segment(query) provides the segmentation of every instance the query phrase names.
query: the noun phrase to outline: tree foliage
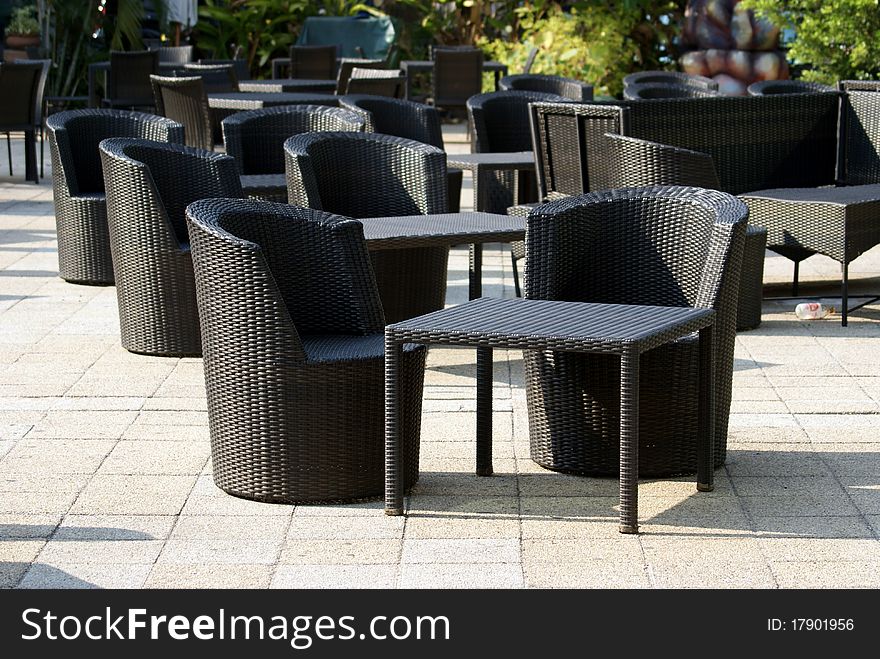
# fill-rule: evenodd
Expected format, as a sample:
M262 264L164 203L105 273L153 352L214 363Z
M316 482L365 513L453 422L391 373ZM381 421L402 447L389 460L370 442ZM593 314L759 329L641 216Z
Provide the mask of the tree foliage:
M832 84L839 80L877 78L880 73L880 4L875 0L747 0L747 5L772 21L793 30L795 35L790 45L789 59L801 72L804 79Z

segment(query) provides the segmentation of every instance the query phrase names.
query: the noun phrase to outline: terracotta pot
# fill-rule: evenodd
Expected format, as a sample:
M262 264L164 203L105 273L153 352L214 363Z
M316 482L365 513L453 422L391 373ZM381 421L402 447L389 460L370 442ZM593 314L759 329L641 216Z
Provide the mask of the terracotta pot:
M6 45L10 48L24 49L30 47L39 46L40 42L40 35L8 35L6 38Z

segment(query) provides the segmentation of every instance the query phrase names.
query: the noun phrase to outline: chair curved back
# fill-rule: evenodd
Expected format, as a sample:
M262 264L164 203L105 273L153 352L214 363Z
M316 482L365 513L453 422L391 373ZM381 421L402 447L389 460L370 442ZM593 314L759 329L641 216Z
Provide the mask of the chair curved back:
M317 79L336 79L336 66L337 47L333 45L317 45L313 46L299 45L292 45L289 50L289 77L294 78Z
M336 78L337 79L336 94L341 95L347 93L347 89L352 72L355 68L366 69L385 69L385 59L351 58L342 58L339 63L339 66Z
M197 63L204 65L222 65L231 64L238 81L250 79L251 75L248 67L248 63L246 59L199 59Z
M202 78L197 76L191 77L165 77L151 75L150 79L152 84L157 113L178 122L185 127L185 143L190 146L212 151L214 145L211 114Z
M184 45L182 46L162 46L156 49L158 53L158 61L161 63L167 63L184 64L192 61L193 57L193 45Z
M623 95L625 100L642 100L676 98L696 98L718 96L722 95L717 90L709 89L700 86L654 83L629 84L624 87Z
M202 335L214 482L231 494L264 501L305 502L341 501L380 496L384 485L384 364L382 337L385 322L360 222L312 209L248 200L212 199L192 203L187 210ZM417 479L420 404L424 365L424 350L405 351L401 360L401 430L406 482L410 487ZM259 450L254 449L254 428L260 428Z
M392 70L355 67L351 72L346 89L345 94L362 94L385 97L396 98L401 98L405 78L402 71L397 69Z
M747 88L748 94L754 96L780 94L834 92L834 88L823 84L799 80L765 80L750 84Z
M838 180L847 185L873 184L880 182L880 81L841 81L838 88L845 93L841 106L841 114L839 122L841 128Z
M366 131L401 137L425 143L443 149L443 144L440 116L436 108L424 104L402 99L380 97L369 95L346 95L340 98L340 106L362 114L366 122Z
M34 100L35 104L35 126L42 126L43 116L43 100L48 76L52 63L52 59L16 59L14 64L39 64L43 67L38 81Z
M284 142L289 203L355 217L370 217L441 213L447 211L446 154L436 147L397 137L373 133L325 132L295 135Z
M100 147L106 189L107 217L120 318L121 341L124 348L134 352L161 355L201 355L201 342L185 213L188 203L207 197L242 197L242 192L237 170L231 157L185 146L128 138L115 138L102 141Z
M615 173L609 187L614 188L637 187L663 185L692 186L718 190L720 186L713 159L709 154L610 133L606 133L608 148L605 155L614 168Z
M238 79L235 72L235 68L233 64L212 64L188 63L184 65L183 70L185 76L198 76L202 78L204 86L205 93L218 93L238 91Z
M503 91L516 90L535 91L555 94L575 101L588 102L593 100L593 86L574 79L551 75L527 74L517 74L502 77L499 83L499 89Z
M713 347L715 362L715 467L724 463L731 392L738 284L748 212L744 203L726 193L698 188L657 186L604 191L565 198L540 205L528 216L526 237L529 262L525 277L525 297L540 299L707 308L716 310ZM606 357L530 352L524 354L533 459L551 468L584 473L617 474L619 413L616 403L619 392L619 363ZM695 341L685 338L652 352L642 360L639 465L640 475L680 473L696 469L697 401L700 392Z
M468 98L482 92L482 78L483 52L477 48L457 48L435 47L432 56L434 64L432 80L432 93L435 106L446 107L465 107Z
M658 70L648 70L629 74L623 78L624 87L637 84L660 84L697 87L710 90L718 90L718 84L715 80L702 76L690 74L682 72Z
M23 130L32 131L36 125L40 114L41 96L41 83L45 86L44 61L29 61L24 62L0 64L0 92L4 101L0 104L0 131L18 131Z
M153 96L149 76L159 73L158 67L159 57L157 50L149 51L110 51L110 68L107 75L107 86L105 104L111 107L153 107Z
M476 95L468 99L467 106L473 133L473 146L475 152L510 152L531 150L532 146L530 133L529 104L535 102L565 102L564 98L555 94L531 91L503 91Z
M98 143L110 137L134 137L156 141L182 144L184 140L184 127L169 119L143 113L108 109L89 109L60 112L47 117L46 124L49 136L52 165L53 192L58 240L59 273L63 279L82 283L103 284L112 283L114 278L106 214L105 191Z
M284 140L296 134L319 131L341 131L362 132L366 126L363 116L342 108L311 105L293 105L266 108L236 113L223 120L222 124L224 144L228 154L234 157L242 174L275 174L285 172Z

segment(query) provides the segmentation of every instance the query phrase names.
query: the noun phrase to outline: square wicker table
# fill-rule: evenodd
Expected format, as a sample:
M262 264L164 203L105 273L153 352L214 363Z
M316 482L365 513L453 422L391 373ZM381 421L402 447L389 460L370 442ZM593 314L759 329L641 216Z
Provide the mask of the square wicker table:
M385 336L386 409L385 512L389 515L403 515L403 499L398 431L398 365L403 344L410 343L473 347L477 349L476 384L476 438L477 442L476 475L490 476L492 471L492 349L508 349L595 352L619 355L621 362L620 398L620 533L638 533L639 366L642 353L694 332L699 331L699 435L697 485L698 491L711 491L713 487L714 390L712 336L715 313L712 309L624 305L537 300L480 298L466 303L387 326Z

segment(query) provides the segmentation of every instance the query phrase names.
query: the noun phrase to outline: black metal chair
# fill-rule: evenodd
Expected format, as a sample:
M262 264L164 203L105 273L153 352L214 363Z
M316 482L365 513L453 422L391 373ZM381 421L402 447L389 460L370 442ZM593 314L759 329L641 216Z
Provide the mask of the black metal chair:
M710 190L679 187L647 187L605 191L565 198L538 206L529 214L526 237L530 263L525 272L525 298L681 307L714 308L717 314L713 333L715 412L715 468L724 464L732 382L737 290L748 211L744 203L728 194ZM615 355L584 355L547 351L524 351L524 358L531 455L537 463L552 470L593 475L617 475L619 466L620 364ZM698 343L693 335L646 353L640 360L639 476L656 476L696 472L699 386Z
M202 78L197 76L191 77L172 77L150 76L157 112L160 115L176 121L184 126L187 145L203 149L213 150L214 146L212 117Z
M524 91L535 91L555 94L574 101L587 102L593 100L593 86L574 79L551 75L527 74L517 74L502 77L499 83L499 89L503 91L517 90Z
M23 132L26 166L26 179L39 183L36 165L36 136L39 123L41 127L42 89L45 84L45 77L48 67L44 61L34 61L27 63L0 63L0 93L4 101L0 104L0 131L6 134L10 176L13 172L10 132Z
M385 321L360 222L321 211L247 200L213 199L194 202L187 210L201 326L214 483L232 495L261 501L290 503L345 502L379 498L384 490L384 329ZM404 488L411 489L418 477L419 438L425 347L408 346L401 357L399 393L401 404L400 428Z
M107 73L107 87L105 97L102 102L104 107L113 108L136 109L150 110L154 109L154 103L150 75L157 75L159 71L158 65L159 59L158 51L110 51L110 67Z
M74 283L104 285L112 284L114 279L106 210L106 198L98 143L105 139L115 137L134 137L156 141L182 144L184 140L184 127L176 122L155 115L111 109L88 109L67 111L50 115L46 122L49 137L52 162L53 191L58 243L59 275L64 279Z
M318 131L345 131L362 132L366 126L362 115L342 108L310 105L295 105L274 107L235 113L222 121L223 137L226 153L233 156L242 176L242 184L246 195L270 201L287 201L287 186L285 173L284 141L292 135Z
M436 108L420 103L403 99L382 98L370 95L345 95L340 100L340 106L362 114L366 122L365 131L395 136L413 140L444 149L440 115ZM463 174L463 170L456 168L447 168L449 212L459 212Z
M290 204L361 218L444 213L448 211L447 192L446 154L438 148L410 140L376 133L322 132L297 135L288 139L284 145L287 168L288 200ZM373 263L387 322L394 322L444 308L449 246L384 250L373 253Z
M201 356L201 342L185 210L190 202L209 197L242 197L236 165L231 157L185 146L128 138L114 138L101 141L100 146L106 194L107 216L119 312L122 347L132 352L168 356Z

